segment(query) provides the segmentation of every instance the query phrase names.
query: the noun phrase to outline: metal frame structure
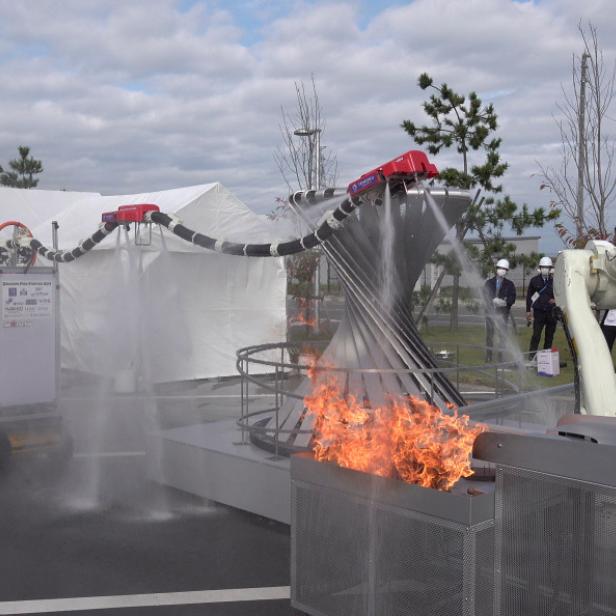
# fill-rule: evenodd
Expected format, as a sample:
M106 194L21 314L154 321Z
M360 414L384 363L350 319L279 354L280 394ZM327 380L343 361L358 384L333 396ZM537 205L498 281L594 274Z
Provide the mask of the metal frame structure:
M309 454L296 454L291 460L292 509L291 536L291 598L293 606L313 616L377 616L381 614L400 616L412 613L416 616L491 616L493 588L493 495L490 484L484 485L482 494L468 495L464 480L451 492L442 492L314 461Z
M505 362L475 365L463 365L459 363L459 352L462 347L484 349L477 345L456 345L455 362L445 367L429 368L414 371L410 369L402 370L371 368L318 367L304 363L293 362L289 359L290 351L299 350L301 344L284 342L250 346L238 350L236 363L240 378L241 403L240 416L237 422L242 432L242 443L252 442L272 452L275 457L308 450L312 429L288 423L284 410L291 400L302 405L304 394L297 384L307 377L308 370L325 371L337 374L344 383L363 375L385 377L414 372L431 375L438 372L450 379L459 391L471 375L476 375L486 382L486 389L482 391L461 391L470 403L460 409L474 420L501 423L505 420L510 420L520 425L525 421L532 420L537 413L527 408L539 398L543 400L555 396L566 396L572 392L573 385L569 384L538 390L524 390L521 384L512 382L510 374L519 374L517 362ZM250 384L273 394L274 406L250 411ZM257 375L250 371L250 365L271 368L268 372ZM304 345L308 351L315 347L320 353L327 342ZM296 444L299 434L306 438L306 444L301 446ZM562 415L574 411L563 408ZM270 359L276 355L280 360Z
M495 592L494 614L498 616L525 616L529 614L557 614L561 616L605 616L616 613L616 586L613 579L616 566L616 448L613 437L616 432L616 422L609 419L603 429L609 444L597 443L595 437L583 438L582 425L576 438L555 435L484 433L475 442L474 457L496 464L495 519ZM556 430L566 432L568 423L564 421Z
M355 216L348 218L343 227L321 244L321 249L332 266L336 269L345 293L345 316L322 356L325 365L343 369L350 378L348 390L374 407L383 403L389 395L400 393L429 397L430 401L444 408L451 403L458 405L465 403L446 373L439 369L437 361L419 335L408 305L408 291L412 289L424 266L446 233L462 215L470 202L470 195L464 191L418 188L415 183L409 188L403 181L392 187L384 181L382 188L373 195L362 196L365 202ZM285 442L276 445L276 452L282 447L305 449L310 439L312 418L306 414L302 398L311 385L305 380L297 389L297 397L287 396L272 418L277 423L276 434L283 434ZM290 202L298 217L311 229L317 228L318 202L294 194ZM281 427L291 431L285 434L279 431Z
M460 392L461 375L470 371L492 373L493 397L524 390L521 385L513 383L506 371L512 369L518 372L520 367L516 362L502 362L476 367L461 366L458 361L450 367L443 367L420 335L409 306L409 292L445 234L461 217L471 200L468 193L424 186L397 185L391 189L388 183L377 194L366 197L367 201L336 233L320 245L329 263L336 269L345 294L345 314L333 337L319 355L319 364L340 381L341 389L366 402L371 409L380 406L392 395L409 395L421 398L444 409L452 405L464 408L468 402ZM247 429L254 442L278 455L309 448L314 418L306 412L303 399L313 386L305 377L293 392L287 391L280 384L293 372L305 373L308 366L285 360L285 355L293 345L274 344L240 349L237 364L242 380L242 409L239 424L243 428L242 439ZM250 363L271 366L275 385L268 387L275 397L274 408L253 413L248 411L247 385L254 381L250 373ZM312 210L320 201L295 195L290 201L299 219L311 228L316 217ZM264 351L273 353L280 361L254 357Z

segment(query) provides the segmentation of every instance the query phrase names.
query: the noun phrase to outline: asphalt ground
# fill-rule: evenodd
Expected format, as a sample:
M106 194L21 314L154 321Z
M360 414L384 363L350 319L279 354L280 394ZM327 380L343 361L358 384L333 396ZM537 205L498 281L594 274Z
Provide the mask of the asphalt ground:
M147 615L282 615L297 614L290 606L289 527L281 524L161 486L148 480L144 451L145 433L158 423L169 427L235 415L238 404L236 383L209 383L196 388L163 392L154 400L146 396L93 396L91 388L74 383L63 395L62 412L75 441L75 457L62 469L51 466L45 456L15 457L11 468L0 477L0 614L33 614L46 613ZM257 405L262 394L255 392Z

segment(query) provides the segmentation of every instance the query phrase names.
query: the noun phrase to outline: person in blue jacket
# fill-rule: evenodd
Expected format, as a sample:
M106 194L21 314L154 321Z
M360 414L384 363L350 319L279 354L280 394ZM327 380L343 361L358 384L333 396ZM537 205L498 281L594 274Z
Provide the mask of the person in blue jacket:
M539 260L539 274L531 279L528 288L526 300L527 321L534 326L529 348L529 359L533 361L540 342L542 333L545 328L544 344L543 349L551 349L557 322L554 313L555 302L553 288L553 280L549 273L553 265L551 258L545 256Z
M516 288L512 281L508 280L506 276L510 268L508 259L500 259L496 264L496 275L485 282L484 293L486 304L486 361L490 362L493 358L494 340L494 333L498 331L498 360L502 362L502 347L504 346L511 307L516 302Z

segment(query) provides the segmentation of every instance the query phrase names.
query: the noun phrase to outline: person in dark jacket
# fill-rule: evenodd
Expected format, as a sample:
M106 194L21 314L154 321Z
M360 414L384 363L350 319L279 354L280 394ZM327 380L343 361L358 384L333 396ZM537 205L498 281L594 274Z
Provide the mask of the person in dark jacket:
M539 264L539 274L531 279L528 288L526 300L527 321L534 326L529 348L529 359L533 361L540 342L542 333L545 327L544 343L543 349L551 349L557 322L554 313L555 302L553 288L553 281L549 270L554 266L550 257L541 257Z
M511 306L515 303L516 297L515 284L506 278L509 269L509 263L507 259L500 259L496 265L496 275L485 282L484 293L486 304L486 361L490 362L493 358L494 340L494 333L498 331L498 361L502 361L502 349L505 343L507 328Z
M606 310L601 321L601 328L605 338L608 345L609 350L612 351L614 343L616 340L616 309Z

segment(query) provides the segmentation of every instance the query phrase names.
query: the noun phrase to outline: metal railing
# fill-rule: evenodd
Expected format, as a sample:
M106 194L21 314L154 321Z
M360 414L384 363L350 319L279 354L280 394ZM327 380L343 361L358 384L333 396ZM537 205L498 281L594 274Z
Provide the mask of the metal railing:
M281 438L311 434L312 430L294 426L290 428L282 427L280 412L286 400L290 398L303 401L304 396L296 391L303 377L307 377L309 371L339 374L347 379L352 375L392 375L423 376L429 380L430 389L423 392L429 400L434 400L434 379L431 375L444 374L470 403L462 409L473 418L477 412L477 419L511 418L519 414L518 405L540 395L561 395L572 391L572 385L544 388L530 387L533 383L522 368L520 360L477 364L460 364L460 349L473 349L484 354L486 347L480 345L464 344L448 345L455 357L441 360L442 365L436 368L414 369L401 369L322 367L307 361L307 357L318 357L330 341L325 340L299 343L285 342L249 346L238 350L236 364L240 377L241 406L238 424L241 429L242 437L241 443L248 443L246 435L269 438L275 458L279 456L282 445ZM251 409L250 385L258 387L273 394L274 407ZM306 448L283 445L289 450L302 450ZM496 355L499 349L492 349Z

